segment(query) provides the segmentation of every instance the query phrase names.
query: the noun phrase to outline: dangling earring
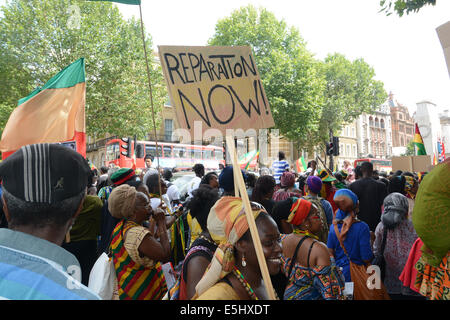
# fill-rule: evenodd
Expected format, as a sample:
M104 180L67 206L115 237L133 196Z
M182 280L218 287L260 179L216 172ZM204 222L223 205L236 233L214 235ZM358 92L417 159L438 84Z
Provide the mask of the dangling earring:
M246 262L244 254L242 257L242 262L241 263L242 267L246 267Z

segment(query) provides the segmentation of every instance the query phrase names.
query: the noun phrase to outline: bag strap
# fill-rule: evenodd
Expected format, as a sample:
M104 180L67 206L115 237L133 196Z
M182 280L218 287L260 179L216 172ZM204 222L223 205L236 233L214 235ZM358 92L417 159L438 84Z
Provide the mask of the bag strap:
M338 240L344 252L349 260L350 262L350 258L349 257L346 249L341 238L341 236L336 222L333 223L335 232Z
M298 251L303 242L308 238L310 237L308 236L304 236L298 243L295 249L294 253L292 257L291 262L289 269L288 276L290 276L292 269L294 265L295 261L297 257Z
M311 283L313 283L314 280L313 279L310 267L310 257L312 249L312 248L317 241L314 240L311 244L311 245L308 252L307 261L307 266L309 274L311 279Z

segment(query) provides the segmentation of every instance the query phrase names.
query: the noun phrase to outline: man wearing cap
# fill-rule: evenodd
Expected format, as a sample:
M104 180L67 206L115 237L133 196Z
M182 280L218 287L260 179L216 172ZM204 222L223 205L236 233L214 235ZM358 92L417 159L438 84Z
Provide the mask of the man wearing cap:
M102 210L101 235L98 251L99 255L100 254L107 251L110 241L111 233L113 232L114 228L121 219L114 218L109 211L108 206L108 200L105 200ZM114 172L111 176L112 189L129 181L134 181L137 177L134 170L130 168L122 168Z
M384 199L387 195L387 190L386 186L383 182L375 180L373 177L373 164L369 162L363 162L361 165L361 169L362 177L349 185L349 189L355 193L359 200L359 209L358 218L367 223L371 232L375 232L376 227L381 220L382 207Z
M85 159L78 153L64 146L53 144L35 144L22 147L0 164L0 176L2 180L3 191L2 200L4 210L10 229L0 229L0 299L37 300L49 299L58 300L101 299L81 283L81 268L75 256L62 248L61 244L81 210L84 202L90 169Z
M333 209L333 213L334 211L335 213L338 208L333 199L335 194L337 190L333 185L333 182L337 180L336 178L331 175L330 174L326 169L322 169L318 171L318 175L321 179L323 184L321 195L324 198L330 203Z

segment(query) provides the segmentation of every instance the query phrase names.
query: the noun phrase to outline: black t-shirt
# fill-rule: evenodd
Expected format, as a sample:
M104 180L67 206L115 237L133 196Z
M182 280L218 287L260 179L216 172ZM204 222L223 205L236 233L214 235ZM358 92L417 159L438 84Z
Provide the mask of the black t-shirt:
M387 191L386 186L383 182L378 181L372 178L361 178L349 185L349 189L355 193L358 197L359 201L359 209L358 218L368 224L370 231L374 232L378 224L381 220L381 208L383 204L384 199L387 195Z
M183 265L183 279L185 282L186 278L186 275L188 271L188 262L194 257L198 256L202 256L210 260L211 262L214 253L217 248L217 245L211 243L201 238L198 238L192 243L191 248L198 246L200 246L205 247L210 250L210 252L203 250L198 250L195 252L191 254L184 260Z

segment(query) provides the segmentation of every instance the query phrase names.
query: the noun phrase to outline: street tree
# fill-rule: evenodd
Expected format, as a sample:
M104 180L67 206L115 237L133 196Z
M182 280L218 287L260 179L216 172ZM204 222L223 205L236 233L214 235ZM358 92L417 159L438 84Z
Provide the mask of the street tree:
M248 45L252 48L274 119L275 127L279 130L281 135L297 143L297 147L314 144L312 132L317 131L321 114L324 81L318 71L318 63L307 49L305 43L297 29L289 26L282 20L278 20L274 14L263 8L257 9L250 5L236 10L229 16L218 21L215 28L215 34L209 39L209 45L234 46Z
M335 134L341 131L343 125L350 123L363 113L372 113L387 99L387 94L381 81L374 79L375 73L374 69L370 66L361 58L353 61L348 60L344 55L337 53L327 55L322 64L321 71L326 80L326 84L324 92L324 101L322 115L320 121L320 126L319 135L323 142L330 141ZM330 155L330 168L333 168L333 157Z
M385 12L388 16L395 12L398 16L402 17L406 13L407 15L411 13L415 13L419 11L423 7L427 5L436 5L436 0L380 0L380 4L381 8L380 12Z
M9 116L8 112L13 106L17 106L17 101L27 95L37 87L41 86L59 71L81 57L85 57L86 67L86 124L87 134L94 137L102 137L108 134L126 136L137 134L141 139L153 129L142 37L139 21L133 18L125 21L116 6L109 2L100 2L76 0L12 0L0 9L0 100L3 104L0 116ZM160 110L167 95L161 70L159 64L152 60L150 64L154 104L156 111ZM147 51L152 52L151 36L145 32ZM156 112L157 126L160 122L159 112ZM0 123L5 124L7 119L1 118Z

